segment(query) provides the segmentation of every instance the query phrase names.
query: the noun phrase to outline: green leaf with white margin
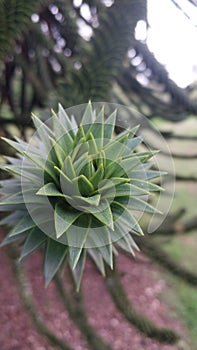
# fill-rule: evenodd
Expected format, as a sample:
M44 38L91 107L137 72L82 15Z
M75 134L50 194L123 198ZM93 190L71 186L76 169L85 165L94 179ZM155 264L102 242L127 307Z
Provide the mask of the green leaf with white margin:
M20 210L24 210L24 211L26 210L26 206L23 204L9 204L7 205L2 205L1 208L1 212L7 211Z
M79 191L77 186L76 188L76 184L72 183L74 182L70 180L63 171L56 166L54 166L54 169L58 171L60 175L60 181L61 189L64 195L67 196L73 196L79 194Z
M44 266L43 271L45 279L45 286L48 286L49 283L52 279L60 267L64 260L68 251L68 247L49 238L48 238L46 251L45 254Z
M82 278L84 269L85 268L86 256L86 249L83 249L81 253L78 261L76 266L74 270L71 268L72 273L76 287L76 291L78 292L80 288Z
M135 218L132 214L130 210L127 210L129 209L120 203L115 201L114 201L111 206L114 217L114 221L116 222L120 222L125 225L125 226L139 235L143 235L143 232L140 226Z
M121 248L125 251L130 253L133 255L135 255L134 250L132 249L130 241L128 237L129 237L128 228L125 233L125 230L117 223L119 222L115 222L115 229L112 234L111 236L113 244L114 243L115 243Z
M112 139L114 132L116 121L117 114L117 110L116 110L106 119L104 127L104 144L108 143L110 139L111 140Z
M130 134L129 138L131 139L131 137L132 139L140 127L140 123L139 125L137 125L131 129L129 130Z
M165 190L161 187L153 183L152 183L142 180L135 179L131 178L131 183L136 186L140 188L150 192L159 191L163 191Z
M86 210L87 208L87 212L93 212L94 208L97 212L100 202L101 196L100 194L96 194L90 197L74 196L71 198L69 198L69 202L72 206L73 203L73 207L81 208L82 210L84 209Z
M148 170L141 168L143 169L136 170L138 169L133 169L133 171L131 171L130 176L134 179L142 180L147 181L151 179L157 178L168 174L167 172L163 171L152 170Z
M89 151L89 142L82 142L84 143L80 143L77 145L75 147L71 153L71 158L73 163L77 161L77 160L81 158L80 157Z
M17 210L19 211L16 211L8 215L0 220L0 225L8 225L12 226L16 224L24 215L24 213L25 212Z
M90 131L89 135L88 140L87 140L89 144L89 155L93 155L92 154L94 155L98 153L99 152L98 149L95 139L92 133Z
M103 164L100 164L100 165L93 175L90 179L91 184L92 184L94 189L96 189L101 181L102 181L104 174L104 169Z
M110 189L104 192L103 197L104 195L104 198L124 197L128 197L132 196L133 199L133 196L140 196L149 194L150 193L143 189L141 189L128 183L124 183L115 187L115 191Z
M47 183L47 184L40 188L39 191L37 191L36 195L47 196L64 197L64 193L63 195L57 188L54 183Z
M36 116L33 113L32 117L34 124L36 128L36 132L37 132L39 136L46 148L46 150L48 153L51 149L51 143L49 139L49 136L54 139L55 139L55 136L51 129Z
M76 173L74 167L73 168L73 163L70 156L67 156L64 161L63 168L62 166L62 170L68 177L68 178L72 180L73 179L76 177Z
M90 228L90 230L86 244L88 248L97 248L103 258L110 267L113 268L113 246L111 240L110 232L108 228L105 226L101 226L103 227Z
M53 170L55 164L47 159L44 158L39 155L32 155L26 152L23 152L23 155L29 159L36 165L40 168L46 173L53 179L55 183L58 183L58 181L56 177L56 175Z
M83 115L80 123L83 125L85 133L87 133L87 132L92 124L93 124L94 120L94 114L91 102L89 101L87 105Z
M112 160L116 160L122 154L125 149L125 144L127 139L129 135L129 133L126 129L126 131L122 133L119 135L106 145L105 144L104 150L106 158Z
M1 206L1 205L14 204L19 204L24 203L24 199L22 194L21 191L20 192L12 194L12 195L5 196L1 198L0 203L0 208Z
M137 245L131 236L131 234L132 233L128 232L128 228L123 224L120 222L116 222L115 225L118 233L119 231L119 236L123 236L121 237L126 240L128 244L130 246L131 252L134 256L135 254L132 248L132 246L135 250L140 251L139 247ZM124 249L123 246L123 241L121 241L122 248ZM118 242L117 243L118 245Z
M92 176L94 172L94 168L93 163L91 160L87 162L82 168L80 172L80 174L82 174L88 179L90 179Z
M99 250L97 249L99 248L88 248L88 253L92 259L95 263L97 267L103 276L105 276L105 268L103 258Z
M77 144L82 143L86 141L86 136L84 131L83 126L81 123L78 128L77 134L75 136L74 142L74 146L79 145Z
M126 156L135 150L138 145L143 141L142 137L134 137L136 138L132 138L131 140L128 139L126 144L125 149L123 153L123 157Z
M108 190L112 189L119 185L129 183L130 181L130 179L126 178L120 178L122 177L118 178L114 177L115 178L107 179L103 179L100 184L99 188L99 192L101 192L101 193Z
M79 176L81 172L81 171L90 161L89 159L88 152L83 153L75 162L74 160L73 164L74 168L77 176Z
M69 227L83 214L79 212L74 210L72 212L70 211L66 211L58 202L55 207L54 214L54 218L56 234L57 239L63 235L69 228Z
M36 227L32 229L27 238L23 247L20 258L19 260L21 261L40 247L47 239L47 237L40 229Z
M61 104L59 104L58 107L58 116L60 120L60 122L64 125L65 129L69 132L72 138L75 136L72 125L71 121L65 110L63 108Z
M133 197L128 201L127 206L128 209L138 211L145 212L153 214L157 213L158 214L162 214L162 212L157 209L141 199Z
M62 148L58 142L50 137L49 137L51 144L52 147L55 153L55 155L60 165L61 168L63 164L66 156L65 150Z
M20 178L24 178L32 182L32 183L36 183L40 180L38 178L31 175L30 172L27 172L23 171L23 168L14 166L15 165L3 165L5 166L0 166L0 168L7 172Z
M114 226L113 217L112 213L111 208L107 200L103 199L101 207L100 205L96 211L92 211L92 215L98 220L105 225L111 229L114 230Z
M10 238L11 237L19 234L20 233L24 232L36 226L35 222L32 220L29 214L27 214L22 217L22 218L12 229L9 233Z
M54 133L56 137L56 142L64 149L65 149L66 152L70 149L73 143L73 136L74 138L73 130L73 126L70 130L70 133L69 131L62 122L55 112L52 109L52 113L53 129ZM72 125L72 121L70 119L70 121ZM72 137L71 135L72 133Z
M77 264L83 249L88 236L91 222L91 220L90 219L88 223L87 221L87 227L81 227L77 226L73 227L73 226L66 232L67 240L69 248L69 260L71 268L74 270Z
M22 238L24 238L29 234L30 230L29 230L27 231L26 231L15 236L9 237L9 235L5 237L3 241L1 242L0 247L3 247L18 240Z
M24 143L20 142L21 143L2 137L1 136L1 140L5 141L8 144L18 152L21 153L27 150L29 147L28 143L22 142Z
M104 134L104 108L101 108L101 109L96 118L94 122L91 127L90 126L89 132L91 132L95 140L97 147L99 151L102 150L103 146ZM88 138L88 134L87 132L87 136Z
M79 175L79 176L72 180L72 182L76 187L78 189L78 193L82 195L83 196L89 196L94 192L94 188L91 182L83 175Z

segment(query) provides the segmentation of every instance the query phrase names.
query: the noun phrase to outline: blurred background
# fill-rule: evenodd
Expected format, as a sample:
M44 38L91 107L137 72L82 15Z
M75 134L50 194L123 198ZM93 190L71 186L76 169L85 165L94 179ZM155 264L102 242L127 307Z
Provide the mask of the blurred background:
M197 297L196 293L197 277L196 268L197 258L196 229L197 199L197 25L197 4L196 0L69 0L12 0L6 1L0 0L0 136L11 138L18 136L27 141L34 131L31 116L32 111L43 120L48 119L51 108L57 111L58 101L66 108L88 102L107 102L127 106L140 113L149 121L148 126L150 135L145 145L158 150L161 146L154 135L154 128L160 131L161 136L167 143L167 152L165 147L160 150L160 160L162 170L168 170L168 175L163 182L167 192L162 200L163 209L168 214L162 224L151 234L137 241L142 251L133 263L132 270L136 275L136 285L152 294L152 303L155 299L163 309L157 312L167 313L172 323L182 334L182 338L178 345L159 345L159 349L196 349L197 339ZM50 346L51 339L42 331L42 327L38 326L38 332L45 334L43 339L35 333L32 341L27 342L32 323L25 332L22 326L16 326L14 315L18 312L23 325L25 310L21 309L16 298L15 281L11 276L6 250L0 253L1 267L1 278L4 282L0 292L0 302L4 305L1 329L5 329L0 336L1 350L51 349L57 347L65 349L62 344ZM153 350L158 348L158 344L150 334L138 334L139 342L130 347L130 339L115 332L113 337L104 335L114 349ZM13 151L0 139L0 162L5 163L4 155L13 155ZM70 336L70 343L75 350L90 348L96 350L95 345L83 345L80 339L75 345L75 335ZM133 282L127 280L127 293L132 300L140 304L137 291L131 292ZM120 270L128 273L128 261L123 259L120 263ZM56 300L55 292L43 290L36 281L43 294L48 293L50 308L50 298ZM10 333L14 334L16 342L12 344L8 341ZM144 230L147 231L147 218L143 217ZM144 308L141 312L146 314L145 305L149 303L146 294ZM154 314L153 319L159 325L163 324ZM34 270L29 267L30 276L34 276ZM5 173L1 170L0 175L1 179L5 178ZM94 273L89 267L90 280ZM54 326L54 320L51 313L51 325ZM116 337L123 340L116 344ZM11 302L12 309L6 309ZM116 319L112 312L111 319ZM155 293L154 286L159 287ZM100 349L108 349L100 345Z

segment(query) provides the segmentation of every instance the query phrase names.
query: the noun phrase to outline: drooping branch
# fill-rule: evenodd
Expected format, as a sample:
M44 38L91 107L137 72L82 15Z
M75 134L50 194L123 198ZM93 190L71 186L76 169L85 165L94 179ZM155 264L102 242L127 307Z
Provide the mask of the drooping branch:
M114 302L116 306L121 312L128 321L137 328L148 337L153 338L162 343L175 344L179 339L179 335L174 331L170 329L166 328L160 328L155 325L152 321L148 319L138 311L137 311L129 300L126 292L120 281L120 278L118 274L115 269L111 270L107 265L106 267L106 284Z
M47 338L51 344L58 347L62 350L75 350L60 338L51 330L47 326L45 322L41 317L37 309L32 297L32 293L29 281L22 265L17 262L16 257L18 254L17 250L14 245L10 245L8 249L11 264L14 275L21 300L22 303L27 313L32 320L34 325L39 333Z
M136 241L140 248L142 252L149 256L150 258L160 265L169 272L174 275L181 278L183 280L189 284L193 286L197 286L197 276L196 274L189 271L178 263L173 259L172 259L170 255L162 250L150 237L142 239L138 237L137 236Z
M78 328L86 339L91 350L112 350L112 348L107 344L104 341L97 333L91 325L89 324L84 307L82 294L81 292L75 293L75 291L71 297L62 282L61 278L57 274L55 277L55 282L56 286L64 305L68 312L70 317L74 323Z

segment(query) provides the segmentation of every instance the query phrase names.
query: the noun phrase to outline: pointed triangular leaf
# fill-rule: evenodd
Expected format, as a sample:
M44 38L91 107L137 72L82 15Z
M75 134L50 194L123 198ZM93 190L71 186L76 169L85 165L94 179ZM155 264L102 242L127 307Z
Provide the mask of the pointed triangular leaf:
M57 238L61 237L68 229L78 218L82 213L78 212L73 209L73 211L66 211L58 202L55 207L54 216L55 225L56 235Z
M89 127L93 124L94 120L93 115L93 111L91 102L89 100L89 103L87 105L82 118L81 123L82 124L85 126L89 126ZM87 133L87 130L86 131Z
M73 196L80 193L79 192L78 187L69 179L63 171L56 166L54 168L60 175L60 184L62 192L65 196Z
M89 233L89 229L90 223L91 222L87 223L87 227L77 227L79 226L72 227L68 230L66 234L67 236L67 240L69 248L69 260L71 268L74 270L77 264L83 249Z
M45 286L47 286L54 276L60 267L64 260L68 251L68 247L51 239L48 239L47 246L45 254L44 267L43 271L45 279Z
M72 161L73 163L77 161L77 160L81 158L80 157L89 151L89 144L88 142L84 142L82 143L78 143L80 144L76 145L71 154Z
M21 153L27 150L29 146L28 145L27 143L22 143L16 142L12 140L2 137L1 138L1 139L11 146L13 148L18 152Z
M139 198L131 197L127 204L128 209L137 211L146 212L154 214L154 213L161 214L162 214L161 211L160 211L152 206L146 202Z
M113 268L113 246L111 240L110 233L107 227L105 226L101 226L103 227L91 228L90 230L87 242L87 246L91 248L97 248L103 258L110 267Z
M126 233L123 229L119 224L117 221L115 224L115 229L112 235L112 242L115 243L125 251L131 253L133 255L135 255L130 243L130 240L128 238L129 234L127 228Z
M7 225L12 226L16 224L24 215L24 212L22 211L17 211L13 213L12 213L9 215L8 215L2 219L0 221L0 225Z
M75 282L77 292L78 291L79 291L82 279L83 273L85 267L86 257L86 249L83 249L81 253L78 261L76 266L74 270L71 267L71 271Z
M129 134L127 130L126 132L122 133L120 138L117 137L112 141L105 146L104 149L105 154L107 159L114 160L116 160L122 153L125 149L125 143L127 139Z
M117 178L116 177L109 179L105 179L100 183L99 188L99 192L102 193L105 191L109 190L109 191L114 189L115 191L115 189L118 185L125 184L130 182L130 179L126 178ZM114 190L113 193L115 192Z
M104 175L104 169L103 164L101 164L93 175L90 179L90 181L92 184L94 189L98 189L97 188L99 184L102 180Z
M99 250L97 249L99 248L89 248L87 249L88 253L92 259L103 276L105 276L105 268L103 259L101 254Z
M100 194L96 194L90 197L74 196L73 197L69 199L70 204L73 204L74 207L85 209L86 209L86 207L88 212L94 211L94 208L95 206L96 208L95 210L98 211L98 207L100 203L101 196ZM88 209L89 207L90 209L89 211ZM90 207L91 205L91 209Z
M40 188L39 191L37 191L36 195L47 196L55 196L64 197L64 196L57 188L54 183L47 183L47 184Z
M103 148L104 132L104 108L102 108L100 112L98 114L94 122L89 130L93 135L97 146L98 150L101 150Z
M136 138L132 138L131 141L129 138L126 144L125 150L124 151L123 156L126 156L135 150L138 145L143 141L142 137L134 137Z
M104 199L102 202L103 206L98 208L101 210L98 210L92 213L94 217L100 221L100 222L113 230L114 228L113 221L113 217L111 209L109 204L107 200Z
M58 107L58 116L61 122L73 138L75 136L72 125L71 121L65 110L63 108L61 104L59 104Z
M9 234L10 237L14 236L18 234L26 231L36 226L35 222L33 221L29 215L28 213L27 215L23 216L21 220L13 227Z
M79 194L81 194L83 196L89 196L94 192L94 188L92 184L85 176L81 174L81 175L75 178L72 182L78 189Z
M31 254L37 249L46 241L47 237L43 232L36 227L37 228L33 228L31 232L28 236L23 247L20 258L20 261L27 257L27 256Z
M94 154L94 155L98 153L98 149L97 144L94 137L92 133L90 131L88 139L89 145L90 146L89 149L89 154Z
M139 188L143 189L149 192L159 191L163 191L165 190L161 187L155 184L142 180L135 179L131 178L131 181L133 185L138 187Z
M112 138L114 133L115 124L116 122L117 110L116 110L106 119L104 127L104 144L108 143Z
M63 164L65 159L66 155L65 151L57 141L49 137L50 142L51 142L52 148L54 151L57 159L59 162L61 168Z
M65 158L64 163L62 169L62 170L68 177L68 178L72 180L72 179L76 177L76 173L74 168L73 165L72 161L70 156L69 156Z
M115 222L119 222L119 221L125 225L126 227L135 232L138 234L143 235L143 232L137 221L129 209L120 203L115 201L114 201L111 206L112 206L112 211L115 218L114 220Z
M3 241L1 242L0 247L3 247L20 239L23 238L27 237L27 236L30 232L32 230L28 230L24 232L14 236L10 237L9 234L5 237Z
M55 138L55 136L52 131L52 130L47 127L46 123L43 123L37 116L33 115L32 114L32 118L35 126L37 130L37 132L40 138L45 146L47 151L49 152L51 149L51 143L49 139L49 135L51 138Z

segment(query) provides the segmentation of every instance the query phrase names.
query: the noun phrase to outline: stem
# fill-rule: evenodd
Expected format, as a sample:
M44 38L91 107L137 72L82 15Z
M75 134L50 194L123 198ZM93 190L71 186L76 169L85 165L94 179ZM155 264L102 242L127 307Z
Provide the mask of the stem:
M127 294L123 286L120 281L120 278L118 274L115 270L111 270L106 264L106 284L114 302L116 306L128 321L148 337L150 338L154 338L161 343L175 344L180 338L178 334L174 331L170 329L166 328L160 328L155 325L152 321L148 319L135 309L131 302L128 299Z
M146 238L143 237L143 240L137 237L136 242L136 243L140 245L140 247L141 251L147 255L152 259L154 260L169 272L178 277L182 278L184 281L193 286L197 286L197 275L189 271L183 267L178 263L171 258L169 254L165 253L162 249L159 248L158 244L157 244L151 240L151 242Z

